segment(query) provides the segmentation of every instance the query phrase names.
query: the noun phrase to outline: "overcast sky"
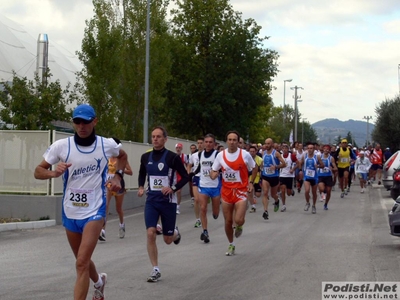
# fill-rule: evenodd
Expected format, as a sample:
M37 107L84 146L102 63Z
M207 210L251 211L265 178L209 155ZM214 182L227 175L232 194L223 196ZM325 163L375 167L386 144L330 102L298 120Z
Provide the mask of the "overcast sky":
M274 106L282 106L284 99L284 80L294 79L286 84L286 103L294 106L293 91L290 87L299 86L305 90L298 90L303 102L298 102L300 114L311 123L327 118L363 120L363 116L372 116L374 122L376 105L388 98L392 98L399 94L399 84L398 67L400 63L400 0L394 0L276 0L272 1L260 0L231 0L234 9L243 13L243 18L252 18L263 27L261 35L270 37L265 46L279 53L279 73L272 84L277 88L273 93ZM91 0L15 0L2 2L2 14L25 27L36 38L38 33L48 33L50 42L54 41L73 53L80 48L86 20L91 18L93 13Z

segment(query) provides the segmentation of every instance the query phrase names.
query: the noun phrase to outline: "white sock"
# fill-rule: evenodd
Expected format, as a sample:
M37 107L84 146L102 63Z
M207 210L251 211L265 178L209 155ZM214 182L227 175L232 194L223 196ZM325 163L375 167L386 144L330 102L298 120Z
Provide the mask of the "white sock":
M154 266L153 269L155 271L161 272L160 271L160 270L158 266Z
M120 222L120 227L125 227L125 224L123 223L121 224Z
M180 205L177 205L177 209L179 210L180 209Z
M98 274L98 281L93 285L97 288L101 288L99 287L103 286L103 282L100 274Z
M256 208L256 205L254 204L251 206L254 208Z

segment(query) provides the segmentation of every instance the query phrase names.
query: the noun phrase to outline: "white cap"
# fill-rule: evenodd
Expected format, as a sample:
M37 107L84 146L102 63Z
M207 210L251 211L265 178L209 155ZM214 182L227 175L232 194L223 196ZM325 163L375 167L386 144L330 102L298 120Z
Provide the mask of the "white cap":
M359 153L360 155L363 154L364 156L365 152L364 151L360 151Z

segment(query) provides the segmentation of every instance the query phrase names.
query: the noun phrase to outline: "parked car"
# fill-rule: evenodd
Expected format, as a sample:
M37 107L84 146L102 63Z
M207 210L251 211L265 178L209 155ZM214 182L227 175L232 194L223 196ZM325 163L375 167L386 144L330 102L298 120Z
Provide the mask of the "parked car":
M394 204L391 210L388 215L390 228L390 233L395 236L400 237L400 196L394 203Z
M395 170L393 169L399 169L400 167L400 150L396 152L386 161L386 162L383 167L382 182L383 186L388 190L390 190L393 184L393 175Z

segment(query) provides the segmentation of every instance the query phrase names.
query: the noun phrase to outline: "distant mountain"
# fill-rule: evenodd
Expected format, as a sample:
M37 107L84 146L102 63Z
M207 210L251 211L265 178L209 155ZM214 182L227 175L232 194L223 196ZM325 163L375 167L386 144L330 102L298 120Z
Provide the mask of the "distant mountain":
M342 138L347 136L348 132L352 134L354 141L348 141L350 143L355 141L358 146L364 146L367 139L367 121L354 121L356 120L341 121L337 119L332 118L319 121L311 125L316 132L321 143L334 143L339 135ZM369 139L371 142L371 133L374 128L373 124L369 123Z

